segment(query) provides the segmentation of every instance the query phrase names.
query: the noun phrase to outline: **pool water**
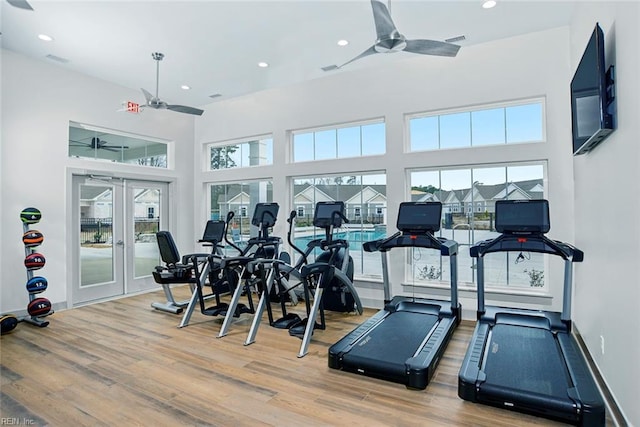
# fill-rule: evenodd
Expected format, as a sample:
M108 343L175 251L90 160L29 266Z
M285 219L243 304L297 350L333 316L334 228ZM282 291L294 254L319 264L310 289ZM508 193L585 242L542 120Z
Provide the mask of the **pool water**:
M349 241L351 248L361 248L362 243L380 239L386 237L385 232L371 230L369 231L360 231L340 232L332 234L334 239L344 239ZM304 250L309 242L315 239L323 237L323 235L319 234L315 236L308 236L296 238L294 239L294 243L300 248Z

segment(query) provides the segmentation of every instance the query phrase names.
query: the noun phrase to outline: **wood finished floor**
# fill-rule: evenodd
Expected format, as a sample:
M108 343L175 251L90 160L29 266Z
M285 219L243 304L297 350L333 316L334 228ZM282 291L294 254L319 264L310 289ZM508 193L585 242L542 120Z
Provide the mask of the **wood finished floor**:
M216 338L222 319L194 314L188 327L178 330L179 316L152 310L150 302L163 299L159 291L54 313L46 329L22 323L11 333L1 337L1 419L36 426L325 426L331 425L366 426L539 426L562 425L544 419L466 402L457 397L457 374L473 330L473 323L465 322L457 329L427 389L422 391L409 390L400 385L327 368L328 347L377 310L367 310L363 316L328 313L328 329L315 332L307 357L296 358L301 341L263 323L253 346L243 346L250 324L250 318L247 314L232 326L230 334L222 339ZM187 298L188 287L175 289L176 297Z

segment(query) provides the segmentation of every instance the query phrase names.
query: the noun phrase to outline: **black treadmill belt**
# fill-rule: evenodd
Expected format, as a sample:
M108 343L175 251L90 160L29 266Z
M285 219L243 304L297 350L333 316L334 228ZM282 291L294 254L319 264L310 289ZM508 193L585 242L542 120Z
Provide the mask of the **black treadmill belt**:
M438 316L426 314L398 311L387 316L383 322L363 337L344 357L345 361L357 361L361 364L374 369L378 363L382 369L388 369L390 365L395 365L398 370L404 371L405 361L414 354L429 332L438 320Z
M503 387L560 398L567 398L568 382L566 368L553 335L549 330L537 328L498 324L493 327L483 367L487 379L485 383L494 386Z

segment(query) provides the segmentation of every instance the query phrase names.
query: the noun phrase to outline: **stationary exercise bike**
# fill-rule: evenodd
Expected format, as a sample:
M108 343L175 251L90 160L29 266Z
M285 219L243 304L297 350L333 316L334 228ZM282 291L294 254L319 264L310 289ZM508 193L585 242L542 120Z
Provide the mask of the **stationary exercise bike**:
M164 263L164 266L156 266L152 274L156 283L161 285L167 301L163 302L154 302L150 305L158 310L175 314L181 314L191 301L176 301L172 292L171 285L180 284L189 284L192 293L194 293L198 279L193 270L193 259L200 265L205 264L210 253L197 253L180 256L178 249L170 232L166 231L160 231L155 234L161 258ZM209 220L206 225L202 238L199 242L212 246L211 253L220 253L219 243L225 228L223 221L215 221Z

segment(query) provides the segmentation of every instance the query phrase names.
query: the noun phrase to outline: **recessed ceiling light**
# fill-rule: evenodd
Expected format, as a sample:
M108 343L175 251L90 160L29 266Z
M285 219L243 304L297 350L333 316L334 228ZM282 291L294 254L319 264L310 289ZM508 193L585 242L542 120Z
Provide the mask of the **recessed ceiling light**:
M345 46L349 44L349 41L345 40L346 39L342 39L337 42L337 44L340 46Z
M259 62L257 65L262 68L265 68L269 66L269 64L265 62Z
M181 87L180 85L181 89L186 90L190 90L191 88L190 86L186 85L181 85Z
M482 7L486 9L489 9L495 7L497 3L496 2L495 0L487 0L482 3Z
M39 34L38 37L40 40L49 42L52 41L53 41L53 37L50 36L45 34Z

